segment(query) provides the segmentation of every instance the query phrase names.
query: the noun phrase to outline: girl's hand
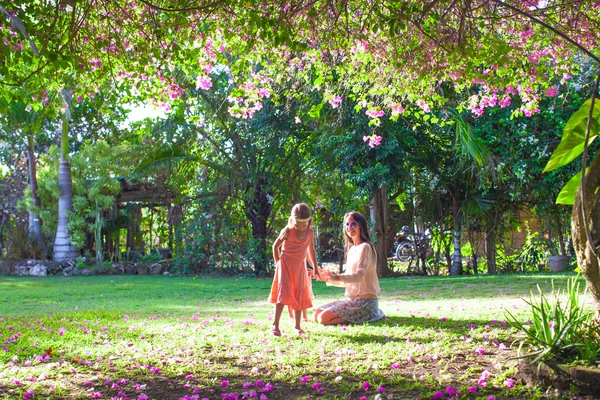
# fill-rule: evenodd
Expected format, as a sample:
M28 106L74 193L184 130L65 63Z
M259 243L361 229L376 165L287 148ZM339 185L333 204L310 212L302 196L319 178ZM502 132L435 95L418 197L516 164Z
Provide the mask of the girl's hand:
M313 274L313 278L317 280L320 280L320 277L322 269L321 269L317 266L314 270L312 274Z

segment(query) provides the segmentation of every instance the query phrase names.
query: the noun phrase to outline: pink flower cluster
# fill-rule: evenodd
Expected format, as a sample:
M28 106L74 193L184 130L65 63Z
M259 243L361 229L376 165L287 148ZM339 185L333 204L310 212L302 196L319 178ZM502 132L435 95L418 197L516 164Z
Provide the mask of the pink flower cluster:
M367 136L363 136L363 141L366 142L368 141L371 148L373 148L380 145L381 141L382 141L382 137L374 134L373 135Z
M371 110L371 109L366 111L366 115L370 117L371 118L377 118L381 117L385 115L385 112L382 110Z
M330 104L332 108L336 109L337 108L341 105L343 98L337 95L333 95L332 97L327 100Z
M212 82L210 78L206 76L199 75L196 80L196 90L200 89L205 90L209 90L212 86Z

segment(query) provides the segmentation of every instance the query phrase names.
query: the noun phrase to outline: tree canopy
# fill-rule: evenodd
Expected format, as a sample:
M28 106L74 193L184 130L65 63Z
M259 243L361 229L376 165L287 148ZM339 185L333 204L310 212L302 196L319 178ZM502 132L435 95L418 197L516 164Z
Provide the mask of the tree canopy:
M35 108L48 104L48 91L68 86L77 102L96 94L99 77L111 76L126 98L150 96L165 107L171 102L179 100L184 89L177 83L179 74L194 75L198 89L212 87L212 75L224 69L230 72L235 89L229 99L229 113L242 118L249 118L261 107L264 97L278 98L280 91L287 91L285 98L297 97L314 90L322 92L323 103L335 108L347 97L356 101L356 109L365 112L377 126L381 117L395 118L406 112L426 116L432 107L449 101L451 92L465 92L471 94L463 105L478 115L491 106L513 107L515 115L531 115L539 110L539 101L546 96L555 96L563 83L576 73L582 54L597 60L600 2L582 0L568 1L437 0L427 1L299 1L288 3L261 1L216 0L208 2L168 1L101 0L78 2L73 0L37 1L12 0L0 9L7 18L0 28L4 38L0 46L0 79L3 95L8 96L11 87L28 82L40 91L31 95ZM305 110L306 116L318 116L319 106Z

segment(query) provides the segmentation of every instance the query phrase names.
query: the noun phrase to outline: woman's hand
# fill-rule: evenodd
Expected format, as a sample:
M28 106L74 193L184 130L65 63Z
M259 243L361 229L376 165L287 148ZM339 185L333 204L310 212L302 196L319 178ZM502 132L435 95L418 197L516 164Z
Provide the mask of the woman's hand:
M328 283L326 282L331 282L331 273L327 270L321 269L319 272L319 280Z

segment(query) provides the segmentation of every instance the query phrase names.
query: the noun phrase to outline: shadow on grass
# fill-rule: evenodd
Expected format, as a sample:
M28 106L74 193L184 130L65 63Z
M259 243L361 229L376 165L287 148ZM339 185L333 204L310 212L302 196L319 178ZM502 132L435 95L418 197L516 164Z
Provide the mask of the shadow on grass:
M454 321L449 319L414 317L386 317L385 320L378 321L361 325L349 325L346 329L351 328L352 332L342 336L343 340L353 342L359 344L369 343L406 342L415 342L421 344L426 344L440 341L435 335L428 334L425 336L419 333L424 329L430 329L458 338L462 336L467 338L473 335L473 330L482 330L486 331L499 330L507 330L511 329L510 325L499 321L494 323L487 320ZM384 328L384 332L380 334L362 331L362 327ZM313 333L317 335L328 336L327 332L322 333L317 331ZM496 331L494 337L502 338ZM339 326L341 330L345 326ZM419 335L417 338L415 334Z

